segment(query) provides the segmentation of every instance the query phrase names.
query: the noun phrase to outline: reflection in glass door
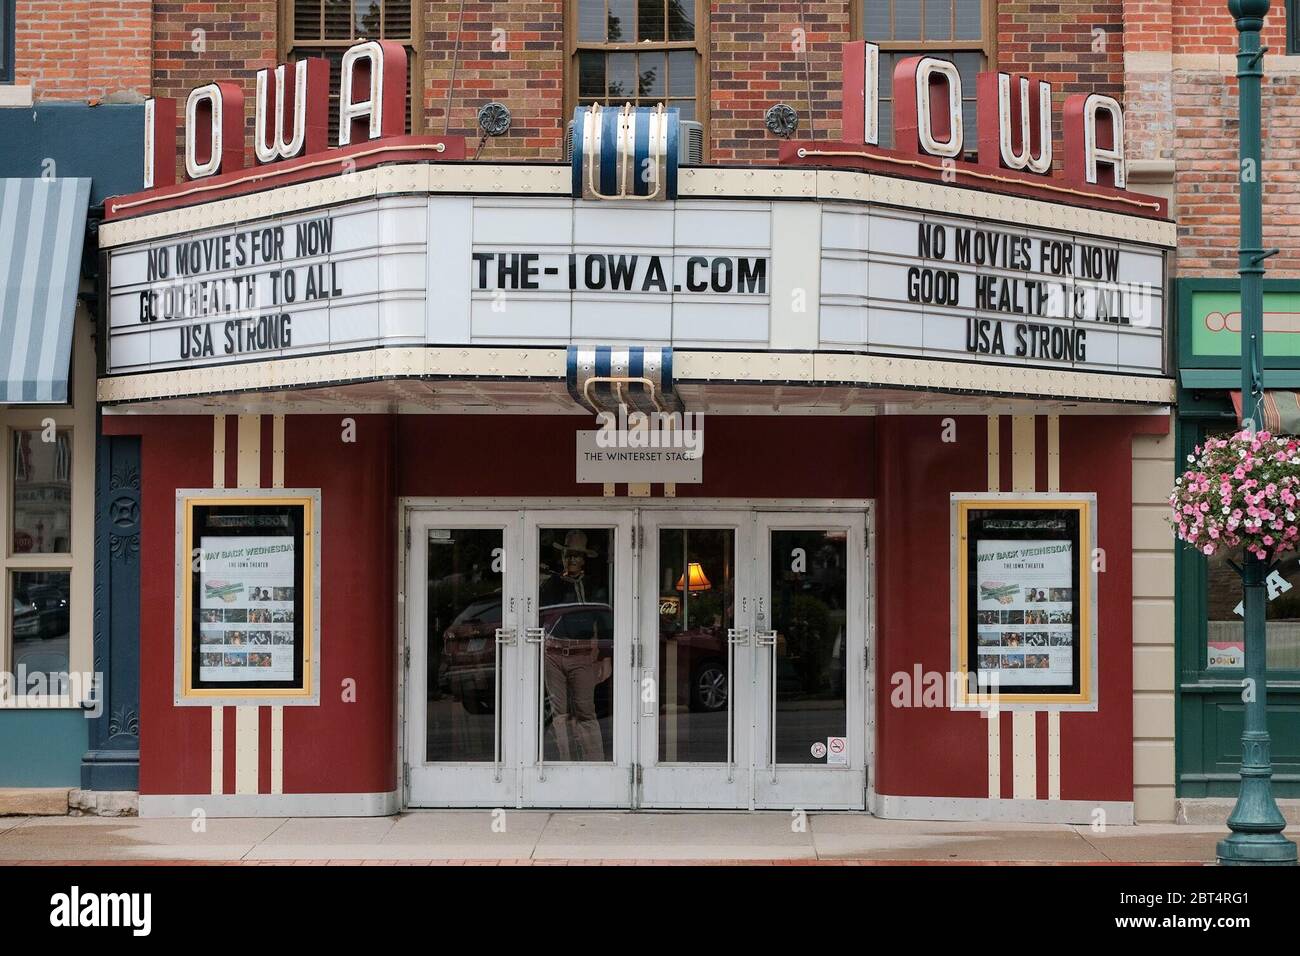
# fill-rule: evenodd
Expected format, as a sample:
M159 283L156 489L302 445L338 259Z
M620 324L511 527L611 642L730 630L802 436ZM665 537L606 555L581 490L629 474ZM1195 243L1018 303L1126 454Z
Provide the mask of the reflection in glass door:
M854 807L863 806L865 781L864 672L865 668L864 529L860 516L817 516L811 524L806 516L760 515L758 522L759 587L755 622L757 730L755 745L755 806Z
M415 805L481 804L514 806L517 786L515 734L510 731L516 708L519 674L516 625L517 515L501 514L416 515L412 517L407 589L412 703L408 715L409 802Z
M642 552L640 642L642 650L640 717L642 777L640 805L651 807L747 807L749 799L750 730L748 726L751 662L748 583L752 552L747 546L751 513L660 514L643 512L645 546Z
M524 676L520 739L526 741L521 770L523 803L533 806L628 806L631 800L632 766L630 690L632 519L630 512L528 512L524 520L528 559L522 647Z

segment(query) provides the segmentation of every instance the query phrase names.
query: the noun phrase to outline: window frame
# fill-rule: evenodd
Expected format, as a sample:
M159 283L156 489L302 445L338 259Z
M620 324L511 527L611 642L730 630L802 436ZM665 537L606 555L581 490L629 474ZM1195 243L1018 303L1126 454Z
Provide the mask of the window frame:
M710 4L705 0L695 0L695 40L683 41L598 43L591 41L579 41L579 0L571 0L565 5L564 120L565 126L571 120L578 103L578 78L577 57L580 51L593 51L605 53L624 52L669 52L677 50L692 50L696 52L695 115L694 121L700 123L704 130L704 156L706 163L710 152L710 112L709 81L710 76L709 53L711 32L710 27ZM666 105L669 99L666 94L663 99Z
M1287 40L1286 54L1291 55L1300 55L1300 0L1286 0L1285 13Z
M79 305L75 323L68 405L0 406L0 452L5 458L0 474L0 542L0 602L4 602L0 620L0 671L11 674L15 672L15 651L12 632L13 575L20 572L69 571L69 641L67 670L69 674L93 673L93 603L96 430L95 383L95 355L90 322ZM17 554L13 552L13 489L12 474L15 433L26 430L41 430L50 418L58 431L68 433L71 452L71 551L61 553ZM66 695L27 695L14 693L14 688L0 685L0 710L47 708L81 709L83 702ZM93 689L70 681L68 691L78 690L87 701Z
M0 0L0 84L13 84L16 79L15 58L16 54L15 41L16 0Z
M921 55L942 55L951 53L974 52L983 53L985 61L984 71L998 70L997 21L997 0L981 0L981 40L884 40L864 36L866 0L854 0L850 5L850 35L853 40L866 40L877 45L882 54L905 52ZM963 155L977 150L978 144L968 137L963 146ZM976 91L963 89L963 99L968 100L974 97ZM920 22L924 23L923 7ZM894 141L890 129L890 143ZM892 106L893 96L888 98Z
M411 30L409 41L401 43L408 50L408 83L410 94L410 114L411 136L425 135L429 132L423 97L423 39L424 3L419 0L411 0ZM278 17L277 64L289 62L295 48L306 48L313 51L307 55L318 55L325 50L343 51L362 40L355 36L345 39L306 39L298 41L294 32L294 0L278 0ZM316 0L323 7L325 0ZM376 39L391 39L385 36ZM329 142L330 147L337 142Z

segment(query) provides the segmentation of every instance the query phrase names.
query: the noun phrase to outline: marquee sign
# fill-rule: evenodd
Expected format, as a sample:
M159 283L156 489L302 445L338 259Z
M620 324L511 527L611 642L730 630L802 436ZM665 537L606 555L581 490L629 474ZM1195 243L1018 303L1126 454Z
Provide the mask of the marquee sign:
M929 55L906 57L893 70L895 150L879 145L879 49L874 43L859 41L843 45L842 143L785 143L781 151L782 162L870 168L914 178L936 178L993 191L1023 194L1154 217L1165 215L1163 200L1125 198L1124 115L1114 98L1098 94L1071 94L1064 102L1064 183L1054 182L1051 83L1028 76L985 71L977 79L980 141L969 142L962 122L963 80L952 61ZM145 193L110 200L105 207L108 220L347 171L399 157L385 154L388 147L403 147L424 160L464 158L464 139L404 135L407 53L399 43L367 40L346 49L339 67L339 134L333 147L326 143L330 63L317 57L258 71L253 90L253 153L261 172L243 173L244 92L238 83L224 80L193 88L184 102L183 166L189 181L214 180L200 190L175 187L175 144L166 148L167 134L175 129L178 102L152 99L146 102ZM677 193L677 114L672 110L614 105L579 109L574 118L572 196L588 200L674 200ZM966 160L970 149L978 150L978 163Z
M1164 365L1162 249L1061 230L1029 229L977 219L879 206L826 203L806 228L776 227L790 203L694 201L649 205L576 204L562 196L522 200L434 195L367 200L116 248L111 250L108 371L117 374L395 345L620 343L676 348L781 348L777 326L794 322L818 349L1134 374L1162 374ZM818 294L800 306L774 291L777 278L793 283L795 269Z

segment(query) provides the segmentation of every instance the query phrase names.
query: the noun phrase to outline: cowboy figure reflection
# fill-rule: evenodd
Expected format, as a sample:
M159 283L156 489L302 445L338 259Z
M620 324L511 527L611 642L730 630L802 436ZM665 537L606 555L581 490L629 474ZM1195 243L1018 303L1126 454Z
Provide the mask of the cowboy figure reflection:
M572 626L564 626L565 615L555 616L545 640L545 670L546 688L552 712L552 725L559 761L601 761L605 759L601 731L596 712L595 691L599 682L598 665L600 652L596 615L584 615L580 620L591 620L591 634L577 633ZM608 601L607 588L587 574L587 561L599 555L588 546L588 535L579 529L566 532L563 545L552 542L552 547L559 551L559 572L545 572L539 595L539 603L543 609L576 604L602 604Z

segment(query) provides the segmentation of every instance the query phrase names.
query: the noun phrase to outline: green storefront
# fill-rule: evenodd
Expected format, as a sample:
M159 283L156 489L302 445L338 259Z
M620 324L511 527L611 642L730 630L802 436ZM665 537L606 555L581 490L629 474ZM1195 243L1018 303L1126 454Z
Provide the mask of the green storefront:
M1176 550L1177 796L1182 799L1231 798L1237 795L1243 715L1243 636L1241 580L1224 556L1206 557L1181 546ZM1174 281L1178 328L1180 379L1176 460L1180 466L1206 436L1235 430L1238 422L1232 395L1240 389L1240 298L1236 279L1182 279ZM1275 796L1280 799L1300 799L1300 555L1290 554L1269 574L1267 625L1268 695ZM1288 433L1300 429L1300 280L1264 280L1265 384L1269 409ZM1277 427L1270 417L1260 427Z

